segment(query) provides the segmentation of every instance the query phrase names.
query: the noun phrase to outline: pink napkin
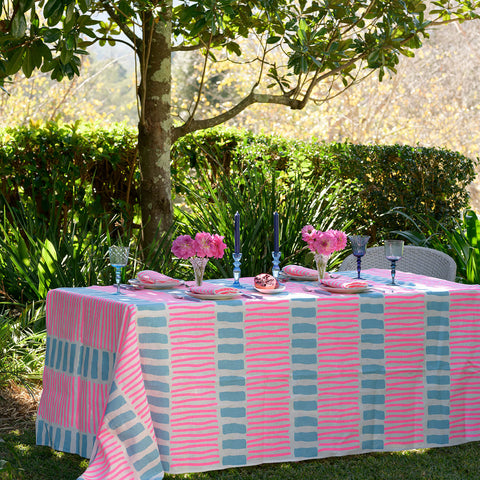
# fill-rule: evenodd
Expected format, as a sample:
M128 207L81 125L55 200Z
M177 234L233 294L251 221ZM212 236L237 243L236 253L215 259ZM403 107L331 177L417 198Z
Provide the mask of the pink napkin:
M194 294L211 295L230 295L239 293L236 288L217 285L211 284L206 284L199 286L193 286L189 287L189 291Z
M175 283L181 283L180 281L172 278L163 274L150 270L146 270L137 273L137 279L141 281L142 283L156 285L154 284Z
M337 277L333 278L325 278L320 281L324 285L335 288L346 288L344 289L353 288L364 288L368 286L368 282L364 280L353 279L346 277Z
M303 277L305 276L316 277L319 275L318 274L317 270L312 269L308 268L298 265L288 265L282 268L282 270L284 273L293 277Z

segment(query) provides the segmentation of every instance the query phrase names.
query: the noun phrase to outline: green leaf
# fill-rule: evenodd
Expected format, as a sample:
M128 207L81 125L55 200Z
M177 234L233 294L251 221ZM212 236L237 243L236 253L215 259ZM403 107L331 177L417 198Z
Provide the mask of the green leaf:
M272 36L268 38L266 42L268 44L273 44L278 43L281 39L281 37L279 36Z
M45 29L43 33L43 37L45 42L48 43L53 43L57 41L61 38L62 34L61 30L57 28L53 28L49 29Z
M79 6L82 12L87 12L91 5L91 0L79 0Z
M25 16L22 14L17 13L13 19L12 24L11 31L13 36L17 38L19 38L23 37L26 31L27 27Z
M234 53L238 56L240 57L242 53L241 50L240 46L235 42L230 42L226 44L226 47L228 51Z
M23 61L23 57L27 47L17 47L13 52L12 56L8 60L6 67L7 67L7 74L12 75L16 73L21 68Z
M61 0L48 0L46 4L45 5L43 12L44 17L48 19L48 18L59 15L58 14L58 12L63 13L63 4Z
M25 76L28 78L30 77L35 67L32 50L31 48L30 48L26 50L22 65L22 70Z
M55 269L57 258L57 253L55 247L52 242L48 239L46 239L43 245L41 252L41 256L40 260L38 264L38 281L39 279L38 291L41 296L46 296L50 286L51 282L51 278L55 273Z

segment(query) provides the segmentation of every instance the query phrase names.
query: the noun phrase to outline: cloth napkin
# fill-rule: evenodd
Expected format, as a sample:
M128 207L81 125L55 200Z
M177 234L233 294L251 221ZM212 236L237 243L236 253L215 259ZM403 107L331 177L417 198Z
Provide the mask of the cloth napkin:
M347 277L343 277L339 277L331 278L325 278L321 280L321 283L329 287L338 288L343 288L347 289L352 288L364 288L368 287L368 282L364 280L354 279Z
M293 277L303 277L308 276L315 277L319 276L317 270L312 269L308 268L298 265L288 265L284 267L283 267L282 271L286 274Z
M137 273L137 279L143 283L153 285L157 284L172 283L182 283L178 280L170 277L155 271L149 270L145 270Z
M210 284L205 284L200 286L193 286L189 287L189 291L194 294L211 295L230 295L239 293L238 289L231 287L227 287L218 285Z

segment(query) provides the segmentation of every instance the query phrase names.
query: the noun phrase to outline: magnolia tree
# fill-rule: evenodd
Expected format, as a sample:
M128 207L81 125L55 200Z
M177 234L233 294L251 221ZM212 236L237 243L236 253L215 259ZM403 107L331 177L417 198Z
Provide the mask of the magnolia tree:
M4 89L8 89L9 77L21 69L28 78L36 68L51 73L52 78L59 80L80 75L81 58L93 44L128 43L137 59L138 147L141 175L141 205L145 244L153 242L158 227L164 231L172 222L170 147L176 139L191 132L222 124L255 103L278 104L294 109L302 109L310 100L325 101L376 70L380 80L387 71L394 72L400 56L412 56L430 29L441 24L479 18L480 1L360 0L317 0L175 0L135 0L0 0L0 76ZM221 59L256 67L249 89L242 97L225 101L225 108L209 117L198 113L207 111L200 106L205 101L204 86L208 83L210 66ZM187 109L174 122L171 106L171 59L176 52L200 51L203 59L196 90ZM247 59L241 47L245 39L255 43L255 54Z

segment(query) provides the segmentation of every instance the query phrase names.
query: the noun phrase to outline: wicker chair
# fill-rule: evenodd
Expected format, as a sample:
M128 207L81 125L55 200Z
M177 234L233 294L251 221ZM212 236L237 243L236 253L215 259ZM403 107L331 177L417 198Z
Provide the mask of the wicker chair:
M424 275L451 281L455 281L456 277L456 264L452 257L440 251L428 248L408 245L404 247L403 257L396 264L396 270L401 271ZM361 265L362 269L375 268L389 269L391 264L386 258L384 252L384 246L368 248L365 255L362 259ZM357 258L351 254L343 260L339 268L340 271L357 270Z

